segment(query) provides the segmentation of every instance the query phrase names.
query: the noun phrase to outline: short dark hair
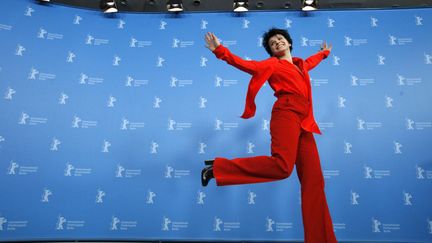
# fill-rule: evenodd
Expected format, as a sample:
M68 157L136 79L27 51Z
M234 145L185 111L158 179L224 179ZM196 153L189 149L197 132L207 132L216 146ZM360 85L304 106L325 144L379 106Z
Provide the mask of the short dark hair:
M271 51L271 49L268 42L270 38L278 34L282 35L291 45L290 47L290 51L292 51L293 47L291 46L293 45L292 40L288 32L284 29L271 28L271 29L264 33L263 38L263 43L262 43L265 49L270 56L273 56L273 54Z

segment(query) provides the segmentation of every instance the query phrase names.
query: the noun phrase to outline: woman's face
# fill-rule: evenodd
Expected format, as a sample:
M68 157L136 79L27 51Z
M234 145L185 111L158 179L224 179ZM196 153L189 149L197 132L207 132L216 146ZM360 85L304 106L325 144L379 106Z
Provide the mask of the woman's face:
M273 56L282 56L288 51L290 51L290 48L291 44L286 40L284 36L280 34L276 34L269 39L268 43L272 52Z

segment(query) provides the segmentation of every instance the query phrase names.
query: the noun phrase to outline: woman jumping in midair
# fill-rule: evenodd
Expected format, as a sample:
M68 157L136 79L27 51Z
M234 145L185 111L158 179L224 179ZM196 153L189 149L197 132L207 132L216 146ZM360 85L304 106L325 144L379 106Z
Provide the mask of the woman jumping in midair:
M257 93L267 80L277 99L273 107L270 124L271 144L271 156L260 156L234 159L218 158L205 161L206 167L202 170L201 181L203 186L207 186L210 179L215 178L217 186L219 186L266 182L280 180L289 177L295 165L301 186L302 213L305 237L305 243L337 243L333 230L331 217L328 208L324 188L324 180L321 168L317 147L312 133L321 134L313 115L311 86L308 72L328 56L332 48L331 45L323 44L320 51L305 60L291 56L292 46L292 39L286 30L280 29L271 29L263 35L263 44L266 50L271 57L262 61L247 61L233 54L219 42L218 38L212 33L206 33L205 38L207 46L218 58L239 69L252 75L248 88L245 108L242 118L246 119L254 116L256 108L254 100Z

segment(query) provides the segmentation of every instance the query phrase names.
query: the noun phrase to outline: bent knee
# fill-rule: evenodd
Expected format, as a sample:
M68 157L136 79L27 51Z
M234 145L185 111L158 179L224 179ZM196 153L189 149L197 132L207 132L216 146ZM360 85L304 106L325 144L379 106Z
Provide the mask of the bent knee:
M294 166L294 163L286 160L281 157L277 156L272 156L275 158L276 162L278 165L280 169L280 173L282 178L280 179L284 179L288 177L292 174Z

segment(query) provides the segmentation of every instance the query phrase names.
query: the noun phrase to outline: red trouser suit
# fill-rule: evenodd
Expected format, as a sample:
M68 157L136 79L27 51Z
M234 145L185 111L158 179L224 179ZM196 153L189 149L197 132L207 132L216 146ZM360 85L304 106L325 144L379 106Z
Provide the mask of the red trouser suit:
M302 128L302 124L306 118L310 116L311 105L306 98L296 94L285 94L276 92L278 99L273 106L270 124L271 142L271 156L260 156L234 159L216 158L214 162L213 171L215 179L218 186L267 182L284 179L290 176L293 170L295 163L301 186L302 214L304 229L306 243L330 243L337 242L333 231L333 227L324 191L324 180L320 163L317 147L312 133Z
M300 125L302 119L305 115L305 105L298 105L298 102L293 102L298 97L286 95L279 98L273 107L270 125L271 139L271 150L272 156L261 156L246 158L239 158L231 160L220 158L216 158L214 163L213 172L218 186L275 181L287 178L291 174L295 163L301 186L302 212L306 243L317 243L336 242L333 231L333 227L327 204L324 191L324 180L321 169L318 153L313 134L302 129Z

